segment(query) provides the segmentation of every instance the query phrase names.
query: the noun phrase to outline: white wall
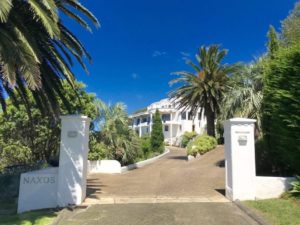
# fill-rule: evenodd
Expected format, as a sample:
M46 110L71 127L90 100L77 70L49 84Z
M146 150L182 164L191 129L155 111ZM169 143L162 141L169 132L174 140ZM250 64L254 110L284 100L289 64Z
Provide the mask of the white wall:
M233 201L238 199L241 200L250 200L261 199L276 198L286 191L290 188L290 182L295 178L256 176L255 156L254 127L255 120L240 118L235 118L226 121L224 125L225 131L224 138L225 136L225 149L226 183L225 187L226 191L226 197Z
M100 160L96 161L88 161L88 173L106 173L108 174L121 173L121 163L116 160Z
M84 116L74 115L76 116L62 116L62 124L59 167L25 173L21 174L18 205L18 213L36 209L53 208L58 206L63 207L71 204L78 205L82 203L85 198L86 194L87 159L88 149L90 119Z
M49 208L53 208L57 207L57 186L58 168L47 168L47 169L25 173L21 174L19 191L18 206L18 213L21 213L27 211L38 209Z
M89 132L90 120L87 116L73 115L69 116L62 116L62 125L60 151L60 159L58 179L58 202L59 206L63 207L68 205L73 204L77 205L82 203L85 198L86 194L86 184L87 168L88 152Z
M284 192L288 191L291 187L290 183L295 179L292 177L274 177L256 176L255 179L255 191L256 189L255 195L256 199L260 199L277 198Z

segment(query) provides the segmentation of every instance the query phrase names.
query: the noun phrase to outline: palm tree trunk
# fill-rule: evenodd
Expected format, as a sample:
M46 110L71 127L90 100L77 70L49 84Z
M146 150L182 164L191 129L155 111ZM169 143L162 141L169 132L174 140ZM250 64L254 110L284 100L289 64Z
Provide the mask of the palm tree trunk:
M204 114L206 114L207 126L207 133L210 137L211 136L215 137L215 116L214 112L209 108L211 107L207 107L206 113Z

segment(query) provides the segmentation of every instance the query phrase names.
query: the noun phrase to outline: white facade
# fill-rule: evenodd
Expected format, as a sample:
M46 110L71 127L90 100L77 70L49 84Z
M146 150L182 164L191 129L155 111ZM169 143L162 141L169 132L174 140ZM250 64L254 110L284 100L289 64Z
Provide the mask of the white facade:
M187 131L189 132L194 131L201 135L205 131L206 127L206 120L203 115L204 114L200 115L200 108L197 113L193 118L189 110L178 110L177 105L173 103L170 99L164 99L160 101L153 103L149 106L145 112L137 113L130 116L132 119L132 128L138 133L140 137L151 133L152 126L153 122L153 118L156 110L159 110L162 119L163 127L163 131L165 139L165 142L171 145L178 145L182 134Z

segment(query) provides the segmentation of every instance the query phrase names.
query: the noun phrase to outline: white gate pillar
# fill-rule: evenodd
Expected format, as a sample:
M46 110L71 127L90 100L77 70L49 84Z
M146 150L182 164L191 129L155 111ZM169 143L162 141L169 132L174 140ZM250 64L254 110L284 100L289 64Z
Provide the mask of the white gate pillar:
M226 181L226 197L233 201L238 199L241 200L251 200L255 199L255 178L256 174L255 163L255 150L254 129L256 120L252 119L238 118L228 120L224 124L225 150Z
M70 115L66 116L61 116L61 123L62 124L61 131L61 140L60 149L59 168L58 177L57 198L58 206L63 207L72 204L78 205L82 203L86 196L86 187L87 165L89 135L90 120L87 116L74 115Z

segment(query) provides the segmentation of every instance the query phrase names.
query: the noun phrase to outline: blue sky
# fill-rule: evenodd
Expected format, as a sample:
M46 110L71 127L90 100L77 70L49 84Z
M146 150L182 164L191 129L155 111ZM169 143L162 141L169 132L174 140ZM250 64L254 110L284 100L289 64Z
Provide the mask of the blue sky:
M150 0L146 1L136 0L80 0L86 6L97 16L101 23L101 28L90 34L72 23L67 23L74 32L82 41L93 57L93 64L88 66L91 75L86 75L82 69L77 65L73 68L77 78L87 84L87 91L96 93L98 97L107 102L114 103L120 101L124 102L128 107L128 112L130 113L151 103L166 97L171 88L168 82L174 78L173 72L190 69L185 63L185 58L193 59L197 50L201 45L219 44L230 51L225 61L227 63L234 63L239 61L248 62L265 52L266 33L270 24L280 29L280 21L284 19L295 4L296 0L253 0L249 1L237 0Z

